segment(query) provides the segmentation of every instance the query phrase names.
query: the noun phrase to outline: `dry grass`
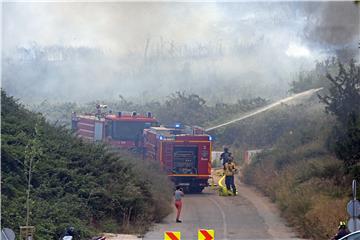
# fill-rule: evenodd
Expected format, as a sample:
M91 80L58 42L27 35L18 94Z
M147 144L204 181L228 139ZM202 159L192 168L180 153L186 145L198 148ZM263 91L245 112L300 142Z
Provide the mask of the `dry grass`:
M344 183L343 172L340 161L331 156L318 154L314 155L308 155L309 151L301 149L302 153L300 155L298 149L295 154L287 154L279 157L279 153L267 153L259 157L258 162L244 168L244 177L245 182L256 186L272 199L279 207L283 215L288 221L298 232L303 237L315 239L326 239L335 234L338 222L347 219L347 214L345 209L347 200L349 200L348 193L339 182ZM314 158L303 158L299 160L299 157L305 154ZM288 163L279 165L277 161L279 159ZM312 150L317 149L316 144L312 144ZM295 155L297 159L292 159Z
M347 219L346 202L350 199L351 185L350 174L346 175L342 162L334 157L328 150L331 143L331 132L335 123L334 118L325 114L321 105L305 105L294 109L286 108L284 114L268 115L260 126L256 124L256 134L265 137L269 131L276 137L276 142L271 145L271 150L265 151L257 156L251 164L243 167L243 173L242 177L244 182L255 186L277 203L282 214L302 237L316 239L328 239L336 233L338 221ZM353 176L360 176L360 166L354 170ZM263 124L269 128L265 132L258 131ZM285 126L289 128L280 128Z
M340 220L341 221L347 220L348 216L344 208L346 205L348 200L347 198L335 199L322 195L318 195L312 200L311 208L304 217L304 224L303 228L305 231L306 235L311 236L315 239L321 239L328 238L334 235Z

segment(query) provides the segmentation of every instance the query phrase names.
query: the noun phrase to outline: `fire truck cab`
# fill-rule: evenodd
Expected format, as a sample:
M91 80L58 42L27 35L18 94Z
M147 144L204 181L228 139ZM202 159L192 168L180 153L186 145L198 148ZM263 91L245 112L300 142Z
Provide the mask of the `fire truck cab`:
M208 184L208 180L211 174L211 155L212 141L211 136L206 134L202 128L176 125L173 127L153 127L144 130L144 141L145 155L146 159L152 159L160 162L161 165L175 185L183 186L187 191L194 192L201 192Z

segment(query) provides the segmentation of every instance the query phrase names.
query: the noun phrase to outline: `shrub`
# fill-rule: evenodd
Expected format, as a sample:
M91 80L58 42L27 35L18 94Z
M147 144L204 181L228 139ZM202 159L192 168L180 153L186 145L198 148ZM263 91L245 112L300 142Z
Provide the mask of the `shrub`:
M27 156L25 151L33 139L37 140L38 147L42 154L36 155L31 183L30 224L36 226L36 239L57 239L67 226L71 225L75 227L79 239L83 239L101 231L110 230L135 232L144 230L154 221L158 221L170 212L170 205L172 186L165 173L160 170L160 166L155 163L147 163L123 150L114 155L107 152L105 145L87 143L74 137L65 128L48 124L42 116L26 110L13 99L2 92L2 110L1 114L2 130L2 150L1 154L2 180L2 217L1 222L3 226L18 230L20 225L25 225L26 179L25 169ZM40 131L35 131L36 125Z

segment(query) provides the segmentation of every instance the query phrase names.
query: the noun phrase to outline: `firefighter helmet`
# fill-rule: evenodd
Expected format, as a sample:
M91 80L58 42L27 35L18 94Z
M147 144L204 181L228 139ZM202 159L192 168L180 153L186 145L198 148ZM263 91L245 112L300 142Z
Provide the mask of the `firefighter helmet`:
M339 228L338 226L339 229L342 228L346 227L346 222L344 221L340 221L339 224Z

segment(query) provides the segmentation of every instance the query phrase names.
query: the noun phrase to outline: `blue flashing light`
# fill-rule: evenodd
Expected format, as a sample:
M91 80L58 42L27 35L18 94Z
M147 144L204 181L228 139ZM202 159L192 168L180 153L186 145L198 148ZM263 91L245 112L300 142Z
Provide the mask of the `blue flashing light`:
M180 124L178 122L176 125L175 123L175 128L180 128Z
M165 138L163 136L159 136L159 139L162 140Z
M207 137L209 138L209 141L212 141L212 136Z

